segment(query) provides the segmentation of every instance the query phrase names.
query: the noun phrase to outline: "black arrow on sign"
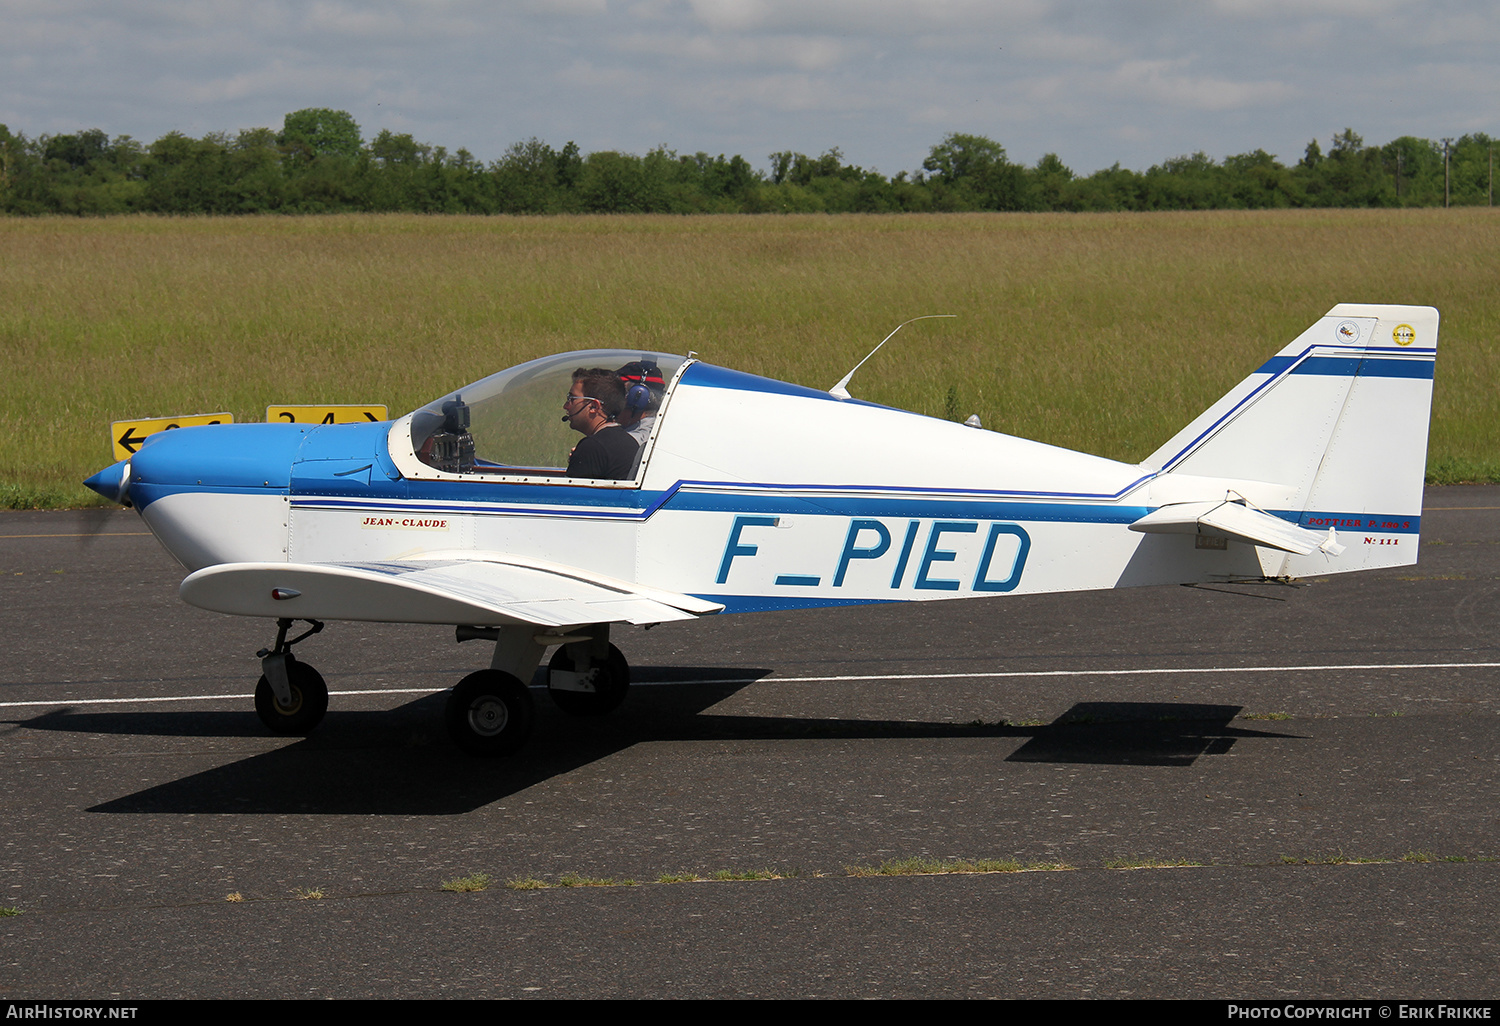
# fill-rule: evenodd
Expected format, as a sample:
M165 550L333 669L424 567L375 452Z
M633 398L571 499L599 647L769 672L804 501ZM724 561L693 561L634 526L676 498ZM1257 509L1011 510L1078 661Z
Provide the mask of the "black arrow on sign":
M117 444L133 455L137 451L139 447L149 435L134 436L134 425L128 427L126 432L117 440Z
M138 450L140 445L149 437L152 432L139 436L134 436L134 425L131 425L127 430L118 440L118 444L133 456ZM181 425L174 423L168 423L161 430L179 429ZM221 424L220 420L210 420L207 424Z

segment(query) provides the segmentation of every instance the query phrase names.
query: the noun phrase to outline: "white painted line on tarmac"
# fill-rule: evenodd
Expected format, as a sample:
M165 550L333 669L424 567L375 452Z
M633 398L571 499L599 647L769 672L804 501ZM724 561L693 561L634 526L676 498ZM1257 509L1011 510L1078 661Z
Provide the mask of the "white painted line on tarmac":
M26 534L18 534L0 535L0 539L68 538L89 538L150 536L150 531L144 532L97 532Z
M0 708L15 707L107 705L116 704L146 704L179 702L228 700L242 702L251 696L247 693L212 694L181 696L153 696L126 698L75 699L62 699L47 701L38 701L0 702ZM418 689L373 689L338 691L331 691L329 697L365 695L432 694L445 689L422 688Z
M1500 662L1457 662L1453 663L1418 663L1324 664L1289 666L1216 667L1003 671L935 674L931 673L774 677L712 678L632 682L632 686L717 685L759 683L807 683L941 680L1152 675L1321 672L1346 671L1393 671L1447 669L1500 669ZM0 701L0 708L143 704L200 701L227 701L242 702L249 696L245 693L179 696L152 696L121 698ZM331 691L330 697L369 695L421 695L434 694L446 689L423 688L371 689Z
M1500 668L1500 662L1479 662L1474 663L1372 664L1338 664L1286 666L1167 668L1150 668L1095 670L1008 671L935 674L889 674L758 678L764 681L787 682L830 682L1022 678L1145 675L1251 673L1296 672L1473 668ZM746 679L693 681L681 683L735 683Z

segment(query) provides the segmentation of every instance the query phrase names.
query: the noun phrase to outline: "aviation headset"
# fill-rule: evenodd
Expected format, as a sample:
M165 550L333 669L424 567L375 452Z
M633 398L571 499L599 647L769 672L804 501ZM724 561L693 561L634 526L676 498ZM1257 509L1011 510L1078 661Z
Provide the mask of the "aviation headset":
M639 413L651 407L664 389L664 379L658 366L652 361L641 360L629 363L620 368L616 373L626 387L626 409L634 413Z

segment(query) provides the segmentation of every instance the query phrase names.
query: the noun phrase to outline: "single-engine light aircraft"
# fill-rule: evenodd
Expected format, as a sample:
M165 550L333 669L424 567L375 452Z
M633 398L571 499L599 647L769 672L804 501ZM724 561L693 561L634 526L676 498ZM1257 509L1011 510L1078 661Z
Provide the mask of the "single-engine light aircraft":
M184 601L209 610L278 620L276 643L264 651L254 706L271 731L305 735L321 721L329 699L323 678L291 649L330 620L432 623L495 642L490 664L452 687L444 717L456 745L477 755L507 755L524 743L534 719L529 683L550 647L546 684L558 707L577 715L605 714L625 699L630 672L610 629L735 612L1330 574L1416 562L1439 312L1429 307L1339 304L1139 464L1128 464L848 398L843 382L827 393L663 353L600 349L545 357L494 374L391 422L356 424L237 424L163 431L86 483L99 494L136 508L155 536L190 572L179 589ZM557 413L586 435L574 456L603 457L588 432L618 414L577 371L597 367L622 377L640 443L618 478L568 476L570 435ZM311 626L289 640L297 620Z

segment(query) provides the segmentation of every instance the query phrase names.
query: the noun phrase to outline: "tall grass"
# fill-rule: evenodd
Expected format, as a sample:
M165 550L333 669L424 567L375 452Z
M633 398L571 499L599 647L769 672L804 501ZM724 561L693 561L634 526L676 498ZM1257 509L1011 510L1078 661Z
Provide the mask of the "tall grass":
M1434 304L1443 314L1429 470L1450 478L1500 479L1500 217L1484 207L1458 210L1223 212L1101 215L594 217L520 218L377 216L0 220L0 425L0 504L87 502L78 480L110 461L105 425L113 419L230 410L238 420L260 420L268 403L384 402L396 413L511 363L566 349L612 345L696 352L713 362L826 389L899 322L919 314L954 313L958 318L912 324L854 378L855 396L935 415L978 413L987 427L1126 460L1138 460L1338 301Z

